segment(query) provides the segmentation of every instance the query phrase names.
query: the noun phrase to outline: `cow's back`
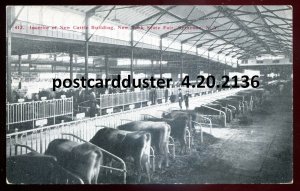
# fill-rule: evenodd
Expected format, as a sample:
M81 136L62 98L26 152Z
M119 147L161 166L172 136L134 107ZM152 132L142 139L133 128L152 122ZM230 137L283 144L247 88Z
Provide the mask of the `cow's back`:
M36 152L32 152L22 155L11 156L7 160L7 172L6 177L10 183L21 184L48 184L55 183L53 175L54 175L54 168L56 164L56 158L53 156L44 155Z
M90 141L92 143L110 152L116 150L117 147L122 143L124 138L125 138L126 134L125 132L120 133L118 130L111 128L103 128L98 131Z
M94 145L87 143L79 143L75 142L65 139L56 139L50 142L45 154L55 156L57 159L58 163L64 167L82 178L85 183L90 183L93 179L95 183L99 173L100 167L102 160L102 154L101 150Z
M134 155L136 151L139 147L143 147L144 145L145 139L150 139L151 141L151 136L147 135L144 135L145 132L133 132L116 129L110 128L102 128L104 129L100 129L90 141L92 143L118 156L122 158L126 157L127 156Z
M128 123L118 126L117 128L121 130L134 131L146 131L150 133L151 133L152 143L158 150L162 150L160 149L162 145L163 144L167 142L168 142L169 137L170 133L171 130L169 125L165 122L161 122L145 121L135 121L133 122Z
M46 155L56 156L58 163L62 165L63 166L67 166L71 163L68 162L72 160L71 152L74 147L80 144L66 139L56 139L51 142L50 142L46 151L45 152Z
M77 174L82 177L85 177L87 182L91 182L92 181L96 182L97 180L100 169L100 165L102 164L103 160L103 156L101 150L96 146L90 143L84 143L73 147L73 148L71 152L71 156L73 160L74 161L70 161L70 166L76 174Z

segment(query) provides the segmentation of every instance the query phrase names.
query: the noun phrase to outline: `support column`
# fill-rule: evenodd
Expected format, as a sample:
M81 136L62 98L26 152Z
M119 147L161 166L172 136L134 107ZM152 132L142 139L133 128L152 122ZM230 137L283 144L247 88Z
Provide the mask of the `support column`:
M22 59L22 55L18 55L18 74L20 77L21 73L21 69Z
M210 62L210 55L208 50L208 68L207 66L208 71L212 74L212 70L213 72Z
M68 54L70 55L70 78L72 82L73 80L73 53Z
M181 42L181 54L180 52L181 60L181 64L180 73L181 71L180 76L180 80L182 83L183 77L183 46Z
M154 68L153 70L154 64L153 58L151 61L151 76L154 76L154 70L153 72Z
M162 80L162 36L160 39L160 77Z
M198 85L198 80L197 76L199 75L199 68L200 60L198 64L196 59L196 72L197 70L196 74L197 73L195 77L196 77L196 82ZM198 49L196 46L196 52L197 58L199 56Z
M131 31L131 50L130 65L130 71L131 79L133 79L133 66L134 52L133 42L134 40L133 34L134 30L132 28ZM129 82L131 83L134 81Z
M80 67L77 67L76 68L78 57L77 55L74 56L73 54L75 66L74 67L76 73L78 69L79 68L80 70Z
M86 25L85 34L85 79L88 80L88 58L89 54L88 54L89 38L88 40L89 36L89 17L86 13L85 18L85 27ZM86 95L88 95L88 88L86 88L85 91L86 91Z
M52 73L56 72L56 62L55 65L52 65ZM54 54L54 59L55 63L57 60L57 56L58 55ZM31 55L30 56L31 58Z
M108 61L109 63L108 55L105 55L105 72L106 78L108 78L109 70L109 66Z
M11 75L11 26L10 26L13 20L13 13L14 9L12 6L8 6L7 9L7 16L6 21L7 25L6 36L6 43L7 47L6 54L6 88L7 86L6 93L6 97L8 102L10 102L12 101L12 97L11 82L12 84Z

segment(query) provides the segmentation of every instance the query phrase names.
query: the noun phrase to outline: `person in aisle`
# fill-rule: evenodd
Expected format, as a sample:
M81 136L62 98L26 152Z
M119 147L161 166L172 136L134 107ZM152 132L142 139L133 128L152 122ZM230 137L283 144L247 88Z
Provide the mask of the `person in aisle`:
M168 88L165 88L165 93L164 91L165 99L165 103L169 102L168 101L168 95L169 91L168 93Z
M181 88L179 88L178 99L180 109L182 109L182 105L183 97L181 90Z
M186 110L190 109L189 108L189 98L190 94L189 96L189 91L186 91L186 94L184 95L184 99Z
M169 98L171 103L175 103L176 99L176 97L172 91L171 94L170 98Z

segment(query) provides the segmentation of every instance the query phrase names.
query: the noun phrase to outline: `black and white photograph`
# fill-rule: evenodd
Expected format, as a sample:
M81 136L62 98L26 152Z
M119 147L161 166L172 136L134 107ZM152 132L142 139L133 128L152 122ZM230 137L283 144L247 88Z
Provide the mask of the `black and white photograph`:
M6 100L5 151L6 184L16 185L109 184L287 184L294 183L293 144L293 7L289 5L63 5L10 5L6 8L6 47Z

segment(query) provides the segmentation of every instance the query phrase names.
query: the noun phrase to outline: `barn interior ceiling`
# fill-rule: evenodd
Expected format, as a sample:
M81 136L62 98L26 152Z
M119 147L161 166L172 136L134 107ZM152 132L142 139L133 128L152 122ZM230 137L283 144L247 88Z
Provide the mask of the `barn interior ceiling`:
M228 56L239 59L244 59L253 58L262 54L291 56L292 52L292 6L194 6L173 6L65 6L62 8L85 14L92 12L96 17L103 18L129 26L135 26L135 30L139 30L148 33L150 30L146 27L169 27L169 31L159 30L151 30L151 32L163 38L167 37L185 44L203 48L216 53L222 53ZM192 28L196 28L200 30L188 30Z

